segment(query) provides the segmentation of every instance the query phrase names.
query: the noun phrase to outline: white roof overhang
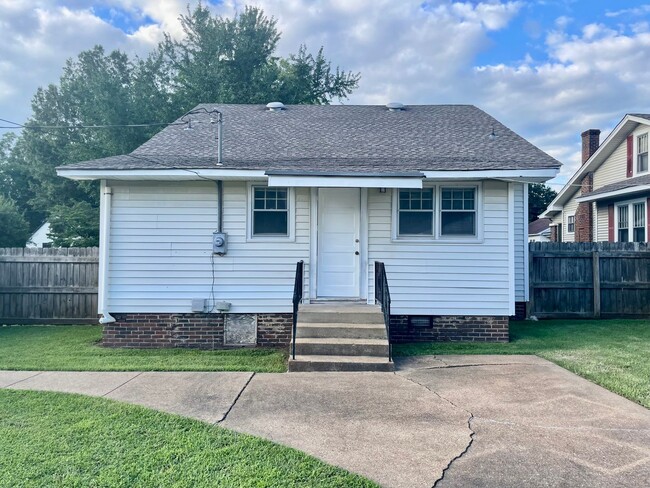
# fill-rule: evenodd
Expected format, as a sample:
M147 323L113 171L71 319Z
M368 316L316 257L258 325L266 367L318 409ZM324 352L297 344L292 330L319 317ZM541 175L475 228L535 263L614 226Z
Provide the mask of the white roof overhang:
M616 198L623 197L632 197L637 194L650 192L650 185L637 185L639 186L630 187L597 194L593 195L588 195L576 198L577 203L585 202L597 201Z

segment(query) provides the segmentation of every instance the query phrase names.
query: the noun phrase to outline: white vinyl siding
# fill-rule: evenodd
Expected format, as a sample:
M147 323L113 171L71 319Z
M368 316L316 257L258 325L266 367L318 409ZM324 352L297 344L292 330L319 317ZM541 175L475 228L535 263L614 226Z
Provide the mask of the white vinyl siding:
M508 184L503 182L487 181L482 184L482 214L483 240L464 243L457 241L452 242L436 241L391 241L391 218L392 212L390 192L382 193L375 189L368 190L368 224L369 230L368 259L370 263L368 277L370 298L374 296L373 267L374 260L385 262L392 300L391 310L392 314L451 315L510 315L508 241L515 236L508 236Z
M604 204L597 205L596 215L597 227L596 240L599 242L607 242L609 239L609 212L608 205Z
M627 146L624 140L614 151L594 172L594 191L602 187L617 182L626 180L627 162Z
M568 226L569 216L575 216L577 210L578 204L575 199L580 195L580 191L577 191L571 198L564 207L562 227L562 242L575 242L575 232L568 232Z
M140 183L114 183L110 185L113 189L109 270L109 307L110 312L156 313L191 313L191 300L195 298L209 299L211 293L212 273L211 261L212 233L217 229L217 202L216 185L208 182ZM228 251L226 256L214 256L214 298L232 303L231 312L290 312L296 261L305 260L306 287L308 282L309 238L309 189L296 189L296 234L294 242L246 242L247 202L247 187L245 182L225 181L224 186L224 232L228 233Z
M515 301L526 301L526 288L527 284L526 275L526 258L525 247L528 246L527 225L527 209L525 208L524 195L526 188L524 184L513 183L515 210L514 208L515 228L514 235L515 241Z

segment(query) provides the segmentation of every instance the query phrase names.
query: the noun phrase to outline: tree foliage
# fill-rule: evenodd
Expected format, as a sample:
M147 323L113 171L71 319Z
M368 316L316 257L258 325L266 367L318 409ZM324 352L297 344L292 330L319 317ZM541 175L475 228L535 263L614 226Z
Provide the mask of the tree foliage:
M358 85L359 75L332 68L321 49L314 58L303 45L296 54L283 59L275 55L280 36L275 19L266 17L261 9L250 7L234 18L214 17L207 6L200 4L179 18L185 35L178 41L168 35L147 57L132 59L121 51L106 52L101 46L80 53L77 58L68 60L58 83L38 89L32 100L33 113L20 137L6 136L0 140L0 192L10 197L27 217L31 228L36 229L47 217L51 222L51 232L55 245L95 245L98 238L98 182L77 182L57 177L55 167L67 164L130 152L159 130L161 126L130 128L123 125L171 121L200 103L265 103L276 100L291 103L327 104L335 97L346 98ZM82 125L109 126L104 128L81 128ZM56 126L60 129L42 129L41 126Z
M8 198L0 194L0 247L23 247L30 235L28 224L26 220L14 202Z
M545 184L538 184L534 183L529 185L528 196L528 200L529 222L536 220L542 212L544 212L550 203L556 196L557 192Z

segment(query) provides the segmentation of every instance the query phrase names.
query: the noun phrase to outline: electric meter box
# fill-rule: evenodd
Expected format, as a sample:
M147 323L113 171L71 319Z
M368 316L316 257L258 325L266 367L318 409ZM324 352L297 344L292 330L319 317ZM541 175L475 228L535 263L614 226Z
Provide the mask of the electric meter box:
M215 232L213 234L213 253L220 255L226 254L227 250L227 233Z

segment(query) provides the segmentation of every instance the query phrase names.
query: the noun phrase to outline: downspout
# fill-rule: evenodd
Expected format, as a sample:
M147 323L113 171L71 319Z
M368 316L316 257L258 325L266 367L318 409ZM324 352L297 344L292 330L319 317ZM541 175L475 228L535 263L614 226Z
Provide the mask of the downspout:
M223 180L217 180L216 183L217 191L218 219L218 223L217 232L222 233L223 231Z
M99 255L99 278L98 301L98 313L103 316L99 319L99 324L115 323L115 318L110 315L108 311L108 283L109 285L108 272L109 249L110 235L111 199L112 193L111 188L106 185L106 180L102 180L100 188L100 232Z

